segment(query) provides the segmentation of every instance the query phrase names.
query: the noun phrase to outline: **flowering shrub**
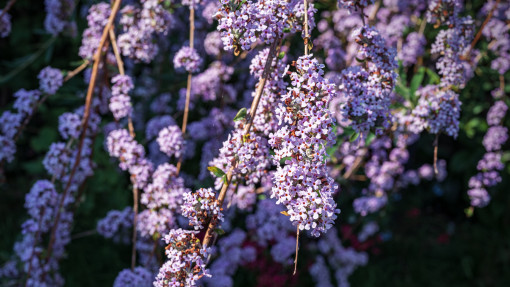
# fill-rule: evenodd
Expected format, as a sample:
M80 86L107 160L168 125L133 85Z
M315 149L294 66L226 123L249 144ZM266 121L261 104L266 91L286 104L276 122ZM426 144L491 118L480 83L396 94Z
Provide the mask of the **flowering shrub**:
M435 0L422 1L360 0L347 1L279 0L94 1L44 0L28 5L22 1L10 0L0 10L0 49L6 60L0 60L0 187L5 201L0 202L0 215L7 219L0 227L5 239L0 245L0 286L239 286L348 286L399 285L400 279L379 280L390 274L383 259L402 256L397 252L407 237L434 252L436 244L459 248L465 226L477 226L494 241L509 239L489 222L506 222L508 197L508 124L510 49L509 3L498 0L483 1ZM464 278L480 278L475 285L505 285L505 277L475 269L471 247L461 250L462 280L444 284L468 286L474 283ZM378 264L384 265L384 272L368 272ZM418 222L430 224L414 234ZM477 242L484 255L491 247ZM79 265L84 255L88 266Z

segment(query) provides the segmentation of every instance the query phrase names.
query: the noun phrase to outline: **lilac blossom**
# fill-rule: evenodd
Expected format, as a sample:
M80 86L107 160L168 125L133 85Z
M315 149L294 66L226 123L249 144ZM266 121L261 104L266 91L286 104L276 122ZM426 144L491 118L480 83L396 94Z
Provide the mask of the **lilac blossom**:
M493 151L500 150L502 145L507 141L508 137L508 130L506 127L500 126L494 126L489 128L486 134L483 139L483 144L486 150L489 151Z
M508 109L508 107L505 103L505 102L501 100L494 103L489 110L487 114L487 123L492 126L494 126L500 124L505 116Z
M111 12L110 4L108 3L101 2L90 7L88 17L87 15L88 28L84 30L82 38L82 44L79 50L79 55L83 58L91 61L99 45L103 30L107 23Z
M368 132L371 128L376 128L378 133L382 133L382 129L388 129L392 122L392 117L389 110L390 96L395 84L397 76L395 70L397 66L395 49L386 47L384 39L380 36L379 32L372 27L364 26L353 31L352 38L359 45L356 58L362 62L360 66L351 66L342 72L342 83L339 87L339 91L344 94L345 101L341 106L342 113L345 118L351 120L351 124L355 131L360 132Z
M219 221L223 221L222 209L219 205L219 201L216 199L216 195L211 188L206 189L202 188L193 193L189 192L185 193L183 197L183 203L181 207L183 216L189 219L189 225L194 227L195 230L203 229L205 223L214 222L218 226Z
M81 130L81 122L82 120L79 114L68 112L59 116L59 131L63 139L68 139L72 138L76 139L80 136Z
M113 284L114 287L152 287L153 274L146 269L142 267L135 267L133 270L129 269L125 269L120 272L116 278Z
M187 46L184 46L178 51L173 59L174 67L177 71L184 69L186 71L192 73L198 72L202 63L202 58L198 54L196 50Z
M45 9L47 14L44 22L44 26L46 30L51 34L56 35L62 32L66 29L72 28L69 26L76 25L69 22L73 11L75 6L75 0L45 0Z
M199 239L195 236L196 232L179 229L169 231L171 232L163 238L167 244L165 253L169 260L164 263L159 272L154 283L154 287L185 286L196 286L198 279L204 276L211 276L206 268L206 261L209 251L202 247Z
M19 89L14 95L16 100L13 106L18 112L21 115L26 116L30 116L33 112L37 105L40 98L41 93L37 90L32 90L28 91L24 89Z
M131 207L127 207L122 210L112 210L107 213L106 217L98 221L96 229L99 234L106 238L113 238L115 242L121 242L125 244L130 243L129 230L131 229L133 221L133 211Z
M11 18L10 14L6 13L3 13L3 9L0 9L0 14L2 14L2 16L0 19L0 37L3 38L7 37L10 34L11 30Z
M162 152L169 156L174 156L180 159L184 143L181 129L175 125L171 125L160 130L158 136L157 141Z
M291 221L301 229L310 230L312 235L317 236L326 231L332 226L338 210L332 196L337 191L338 186L328 174L324 159L326 155L326 147L331 146L334 142L332 129L334 121L328 109L329 103L333 94L333 85L323 78L323 66L311 55L300 57L296 63L296 72L291 73L292 86L282 98L276 111L279 128L275 133L270 135L270 143L275 152L274 161L278 166L274 179L274 185L271 196L278 199L277 204L285 205Z
M417 32L412 32L408 34L403 46L398 55L398 59L402 60L403 65L407 67L412 65L416 63L417 59L422 56L425 52L426 39L424 35Z
M131 116L132 112L132 106L130 98L128 94L134 87L132 82L131 77L124 75L118 75L112 78L112 97L110 98L110 102L109 107L113 114L115 119L118 120L122 119L122 118Z

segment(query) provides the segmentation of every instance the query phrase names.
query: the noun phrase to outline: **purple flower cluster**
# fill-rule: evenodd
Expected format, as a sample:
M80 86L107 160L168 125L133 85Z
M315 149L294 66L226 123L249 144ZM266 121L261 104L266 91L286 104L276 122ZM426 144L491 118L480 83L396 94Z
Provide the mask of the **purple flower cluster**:
M40 81L40 88L41 92L46 93L44 94L54 95L61 86L62 86L63 82L63 76L60 70L53 68L52 68L48 66L39 72L38 78Z
M178 51L173 59L174 67L178 71L183 69L190 73L194 73L199 71L202 63L202 58L198 54L196 50L187 46L184 46Z
M336 286L350 286L348 278L358 267L366 265L368 262L368 255L364 252L358 252L351 247L344 247L337 234L338 232L334 227L332 230L317 242L316 246L319 251L319 253L316 258L316 262L309 268L313 279L317 282L317 286L332 286L330 270L334 270L334 276L338 285Z
M269 142L274 149L274 160L278 167L274 179L274 183L271 196L278 199L277 203L285 205L291 221L301 229L311 230L312 235L319 236L321 232L325 232L332 226L338 210L332 196L338 189L337 185L329 175L324 160L327 156L326 149L334 143L334 134L332 130L334 122L329 110L328 106L333 94L333 87L323 76L323 66L311 55L299 57L296 63L296 72L292 72L290 76L292 83L287 94L283 95L275 113L280 127L275 133L271 134Z
M130 242L129 233L133 223L133 211L131 207L127 207L123 210L112 210L107 213L106 217L98 221L96 229L99 234L106 238L113 238L115 242L121 242L127 244Z
M440 86L445 87L454 86L463 87L472 75L472 69L467 64L464 59L464 55L469 48L474 35L473 26L473 21L470 17L460 18L451 16L453 17L451 28L445 30L441 30L437 36L435 41L432 45L431 53L434 54L441 55L436 64L437 71L442 77Z
M115 287L152 287L153 274L145 268L141 267L135 267L133 270L129 269L125 269L120 272L116 278L113 285Z
M130 76L124 75L119 75L112 78L112 89L111 93L112 95L110 99L109 107L114 117L117 121L125 117L130 117L132 113L132 106L130 98L128 94L134 87Z
M6 13L3 13L3 9L0 9L0 14L2 14L2 16L0 19L0 37L3 38L7 37L10 34L11 30L11 18L10 14Z
M169 260L161 267L154 283L154 287L189 286L197 286L198 280L205 276L210 276L206 267L206 259L209 253L201 244L199 239L195 236L196 232L192 231L188 231L181 229L170 230L170 233L166 235L164 239L167 244L165 252Z
M417 59L425 53L426 39L424 35L417 32L411 32L407 37L402 49L399 51L398 58L402 60L402 64L407 67L412 65L416 63Z
M13 106L18 112L18 114L24 117L32 115L33 112L40 98L41 94L39 90L33 90L27 91L24 89L20 89L13 95L16 99ZM17 123L17 121L13 121L11 124ZM43 87L41 84L41 88Z
M479 161L477 167L478 173L470 178L468 185L469 185L468 195L471 201L471 205L477 207L484 207L489 204L491 198L487 190L487 188L494 186L501 181L501 177L499 173L504 168L504 164L502 162L502 146L508 141L508 128L503 125L503 120L508 109L507 105L502 101L497 101L489 110L487 117L487 121L490 126L483 139L483 144L486 150L486 154Z
M233 49L238 54L241 50L250 50L252 45L260 40L268 44L272 43L276 39L282 37L285 29L291 27L288 22L289 8L289 3L285 0L271 0L245 1L240 4L226 0L221 0L222 5L215 16L219 21L217 29L220 31L225 50L229 50Z
M338 0L338 7L341 8L346 9L351 13L355 11L361 11L369 5L374 3L374 0Z
M235 229L229 233L229 235L223 238L218 241L218 247L214 249L211 253L218 256L210 266L210 272L215 275L212 277L203 277L207 283L207 286L216 287L228 287L235 286L232 277L235 273L238 267L254 261L256 258L256 249L252 246L243 246L247 238L248 238L247 233L239 229Z
M176 158L180 158L184 144L184 142L181 129L176 125L171 125L162 129L161 129L158 135L157 142L159 145L160 150L170 157L175 156Z
M459 128L460 107L461 105L458 94L451 90L446 90L434 85L430 85L416 91L419 98L417 106L412 110L411 115L402 117L403 124L408 126L409 130L413 133L418 134L422 131L425 130L433 134L444 133L455 138L457 137Z
M59 131L63 139L68 139L72 138L76 139L80 136L81 128L81 116L76 113L68 112L59 116Z
M20 89L13 95L16 99L13 106L18 112L5 111L0 117L0 142L2 145L0 148L0 162L4 160L9 162L13 160L16 150L15 139L17 135L19 135L23 120L32 115L32 114L38 103L41 94L39 90L32 90L28 91L24 89Z
M153 168L152 163L145 158L145 152L144 147L135 141L126 129L120 129L109 132L107 139L107 148L110 155L119 159L120 161L119 167L123 170L129 170L134 185L138 188L143 189L146 185L150 177Z
M127 5L120 11L122 15L119 23L123 26L123 33L118 36L118 44L122 54L135 60L149 63L156 55L159 49L155 37L158 34L166 34L172 22L170 13L163 7L162 0L141 0L141 7L137 7L132 5Z
M47 14L44 22L44 26L46 30L51 34L56 35L64 31L65 29L76 30L75 23L70 21L71 16L73 12L75 5L75 0L45 0L45 9Z
M217 225L219 221L223 221L223 217L222 210L216 197L216 193L210 188L207 189L201 188L194 192L188 192L183 194L183 203L181 207L182 213L183 216L189 219L189 225L194 227L195 230L203 229L207 223L213 222Z
M386 47L384 40L376 29L368 26L364 26L353 31L352 38L359 45L356 58L361 61L360 66L352 66L346 69L342 73L342 83L339 87L340 92L344 94L345 100L341 107L344 118L351 120L351 125L356 132L367 132L372 128L377 128L377 133L382 133L381 128L385 129L389 128L392 122L392 117L389 110L390 100L390 94L393 90L396 81L397 75L394 70L398 67L396 59L396 53L395 49Z
M82 44L79 50L79 56L85 59L92 60L93 57L99 45L103 30L107 23L111 12L110 4L102 2L90 7L88 17L87 15L88 28L84 30L82 37Z
M147 185L141 197L141 203L147 208L139 214L139 220L140 224L137 225L138 230L143 237L147 236L152 238L155 236L159 237L169 232L175 225L176 213L180 211L181 205L183 202L183 195L190 191L185 187L183 178L177 176L177 170L175 166L167 163L163 163L157 167L152 176L152 182Z

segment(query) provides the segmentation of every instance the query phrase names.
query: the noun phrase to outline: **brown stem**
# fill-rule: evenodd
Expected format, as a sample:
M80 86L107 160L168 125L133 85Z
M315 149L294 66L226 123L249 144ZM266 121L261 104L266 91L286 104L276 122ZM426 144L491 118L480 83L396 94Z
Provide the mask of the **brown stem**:
M308 4L307 0L304 0L304 22L305 38L304 42L305 50L305 55L308 55L309 53L309 43L310 39L308 23Z
M436 177L438 174L437 162L438 146L438 142L439 134L436 134L436 135L435 139L433 143L434 149L434 153L433 164L434 170Z
M86 68L91 63L89 62L91 61L87 60L84 62L78 67L72 71L69 72L64 79L64 82L66 82L78 74Z
M138 204L138 189L134 187L133 188L133 210L134 214L133 221L132 244L131 265L131 270L133 271L135 267L136 263L136 248L137 232L136 228L137 224Z
M115 33L113 27L111 27L111 29L109 31L110 39L116 60L119 71L120 74L123 75L125 74L123 62L117 45Z
M489 13L486 18L482 24L473 41L472 41L468 51L464 54L463 58L465 59L469 59L471 53L477 43L481 37L483 30L486 25L490 20L493 16L493 13L499 4L500 0L496 0L496 2L494 6L491 9Z
M191 89L192 73L189 71L187 80L186 97L184 112L182 125L181 130L183 138L186 132L188 119L190 99L191 95ZM195 10L192 4L190 7L190 14L189 18L190 22L189 41L190 48L193 49L194 47L194 32L195 28L194 26ZM182 165L183 156L181 152L181 155L178 160L178 162L176 166L177 170L177 175L179 175Z
M7 13L17 0L10 0L6 5L5 7L0 14L0 20L4 15L6 13Z
M298 257L299 243L299 237L300 233L299 224L297 225L296 242L295 253L294 268L293 275L295 275L297 270Z
M363 159L366 151L364 148L362 154L357 157L356 158L354 162L345 173L343 176L344 179L349 179L352 175L358 168L362 162Z
M55 239L56 230L58 226L61 214L62 207L70 188L75 173L79 165L81 158L81 153L88 125L88 121L90 114L90 109L98 71L101 59L100 55L103 47L104 47L107 40L108 32L112 25L120 6L121 0L116 0L113 4L110 16L104 29L96 52L94 58L94 62L92 70L91 77L88 88L82 124L81 137L79 142L77 155L66 186L61 197L53 225L47 251L47 258L51 257L52 252Z
M248 123L245 126L243 133L245 137L248 135L251 129L258 105L260 101L265 84L268 78L271 71L271 65L274 58L277 45L278 39L275 39L267 57L263 73L262 78L258 84L255 96L252 103L249 114L247 116ZM233 171L237 166L238 162L236 161L232 167L228 171L226 175L226 181L223 185L218 196L219 206L222 206L229 186L232 180L233 176ZM204 247L208 247L210 242L216 226L216 221L211 221L208 225L206 233L203 239L202 246Z

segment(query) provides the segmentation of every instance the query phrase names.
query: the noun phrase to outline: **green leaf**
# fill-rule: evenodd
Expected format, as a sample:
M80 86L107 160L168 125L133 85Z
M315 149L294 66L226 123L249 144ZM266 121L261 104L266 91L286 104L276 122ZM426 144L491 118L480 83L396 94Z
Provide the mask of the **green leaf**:
M432 70L428 68L424 68L429 78L428 84L438 84L440 83L440 79L439 75Z
M280 52L278 56L279 59L283 59L285 56L285 52Z
M410 96L414 97L417 90L421 85L423 81L425 73L425 69L424 67L420 67L417 72L413 77L410 84Z
M350 142L354 142L360 135L360 133L356 133L356 132L352 134L349 139Z
M286 161L291 159L293 157L287 156L289 157L285 157L280 160L280 164L283 165L284 165Z
M241 108L243 109L240 109L236 115L233 120L236 121L241 120L246 118L247 110L246 108Z
M211 172L217 177L221 177L225 175L225 174L220 168L213 166L209 166L207 169Z
M395 87L395 91L405 99L409 101L410 101L410 92L409 88L405 86L399 81L398 81L396 86Z
M224 233L226 232L222 229L220 228L216 228L214 229L215 233L216 233L221 236L222 235L226 234Z

